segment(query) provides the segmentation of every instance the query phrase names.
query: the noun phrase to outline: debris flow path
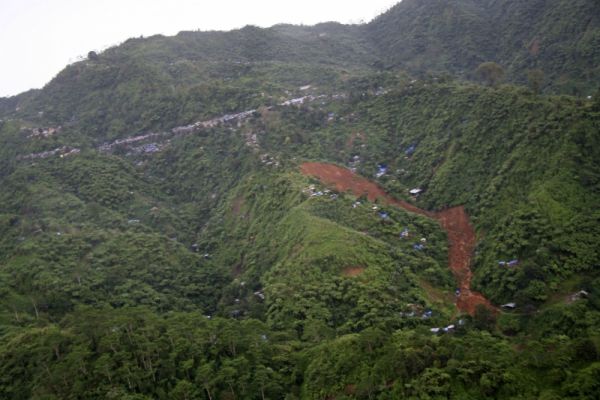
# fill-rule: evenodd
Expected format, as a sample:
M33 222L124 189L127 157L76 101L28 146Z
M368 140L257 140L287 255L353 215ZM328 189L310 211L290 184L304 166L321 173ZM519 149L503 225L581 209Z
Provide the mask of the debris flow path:
M340 192L350 192L357 196L365 196L371 201L378 200L430 218L436 219L447 233L449 242L449 266L457 281L461 292L456 299L456 307L462 311L474 316L477 305L482 305L495 312L497 309L480 293L471 290L472 273L470 269L470 263L475 244L475 233L463 206L452 207L438 212L432 212L421 209L405 201L395 199L384 191L379 185L344 168L332 164L320 163L303 163L301 167L301 172L306 175L316 177L324 184L334 188Z

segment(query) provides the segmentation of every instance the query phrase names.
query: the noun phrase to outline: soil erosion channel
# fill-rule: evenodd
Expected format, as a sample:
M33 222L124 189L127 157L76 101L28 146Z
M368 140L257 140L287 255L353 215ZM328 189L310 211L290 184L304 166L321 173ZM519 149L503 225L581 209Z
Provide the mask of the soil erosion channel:
M407 202L393 198L379 186L363 177L356 175L349 170L332 164L320 163L303 163L300 168L303 174L315 177L325 184L334 188L340 192L351 192L357 196L365 195L371 201L379 200L402 208L408 211L436 219L447 233L449 242L449 266L457 281L460 289L460 294L457 298L456 304L459 310L469 314L474 315L477 306L481 304L493 310L496 308L481 294L470 289L472 276L470 268L471 257L475 244L475 232L463 207L459 206L436 212L430 212L419 208Z

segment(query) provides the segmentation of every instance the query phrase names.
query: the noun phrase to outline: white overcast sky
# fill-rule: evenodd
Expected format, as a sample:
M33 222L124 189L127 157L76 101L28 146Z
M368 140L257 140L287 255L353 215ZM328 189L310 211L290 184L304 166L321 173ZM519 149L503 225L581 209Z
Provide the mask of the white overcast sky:
M181 0L0 0L0 96L14 95L29 89L42 87L70 62L92 50L99 50L120 43L129 38L157 34L173 35L182 30L228 30L242 27L248 24L268 27L278 23L289 23L311 25L319 22L334 21L349 23L367 22L392 6L399 0Z

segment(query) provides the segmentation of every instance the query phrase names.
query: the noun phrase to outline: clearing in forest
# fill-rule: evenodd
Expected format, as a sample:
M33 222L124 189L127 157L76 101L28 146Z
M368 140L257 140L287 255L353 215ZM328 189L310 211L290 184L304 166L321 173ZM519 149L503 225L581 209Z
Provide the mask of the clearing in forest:
M447 233L449 242L449 266L457 281L461 292L456 298L456 305L460 311L473 315L478 305L483 305L495 311L497 309L482 294L471 290L472 272L470 268L471 257L475 246L475 233L463 206L452 207L438 212L432 212L421 209L407 202L393 198L382 189L379 185L344 168L332 164L322 163L303 163L301 167L301 172L306 175L315 177L325 184L341 192L350 192L357 196L366 196L370 202L378 200L430 218L436 219Z

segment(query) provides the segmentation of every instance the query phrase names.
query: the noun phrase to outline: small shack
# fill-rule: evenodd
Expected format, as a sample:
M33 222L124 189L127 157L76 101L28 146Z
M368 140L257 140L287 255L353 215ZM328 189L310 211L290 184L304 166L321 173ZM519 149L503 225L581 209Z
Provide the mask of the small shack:
M455 329L455 325L453 324L449 325L447 327L443 328L444 332L450 332L454 330Z
M581 299L582 298L587 298L589 294L588 292L584 290L580 290L580 291L575 293L570 296L570 300L573 302Z
M379 178L386 174L388 170L388 168L386 164L378 164L377 167L377 173L374 175L378 178Z
M416 145L415 144L411 144L405 151L405 155L407 156L411 156L414 153L416 149Z

